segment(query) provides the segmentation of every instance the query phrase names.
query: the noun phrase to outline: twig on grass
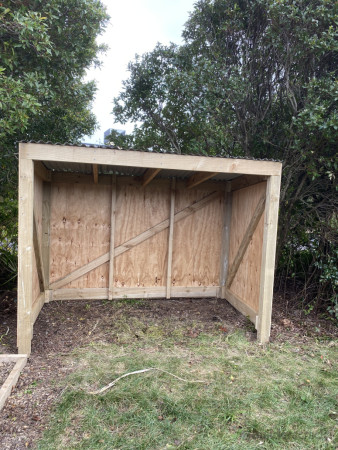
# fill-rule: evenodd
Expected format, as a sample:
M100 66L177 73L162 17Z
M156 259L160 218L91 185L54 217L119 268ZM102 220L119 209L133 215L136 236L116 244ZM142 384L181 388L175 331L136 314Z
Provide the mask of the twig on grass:
M177 376L165 370L157 368L145 368L147 369L143 369L132 372L127 373L121 376L114 380L110 383L102 388L96 391L88 392L89 394L94 395L99 394L109 389L115 385L118 381L126 377L131 375L143 373L151 371L159 371L167 374L181 381L188 383L202 383L206 384L207 382L206 381L196 380L187 380Z
M90 336L94 331L96 328L100 320L101 319L98 319L93 328L91 331L89 331L88 335Z

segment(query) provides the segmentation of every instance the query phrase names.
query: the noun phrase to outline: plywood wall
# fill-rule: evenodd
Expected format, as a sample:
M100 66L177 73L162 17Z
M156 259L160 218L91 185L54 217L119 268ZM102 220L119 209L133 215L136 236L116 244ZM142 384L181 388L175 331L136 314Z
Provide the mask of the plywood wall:
M104 184L88 184L80 182L60 182L52 182L51 197L51 213L50 224L51 228L50 249L50 279L51 283L64 276L94 259L109 251L110 231L110 218L111 186ZM105 264L69 284L64 287L73 288L108 287L108 265Z
M111 184L106 182L101 184L85 183L86 177L70 179L61 176L52 183L51 196L50 281L52 283L109 251L110 244ZM175 213L217 191L221 194L206 206L175 224L174 229L172 269L172 285L177 287L219 286L219 267L223 210L222 205L225 186L221 183L205 183L192 189L186 189L186 182L178 181L176 185ZM141 186L140 180L130 177L117 177L115 232L115 248L168 218L170 213L170 189L171 181L167 179L155 179L145 187ZM168 252L168 227L159 233L115 258L114 269L114 287L121 288L166 287ZM108 262L63 287L66 288L108 288Z
M258 313L260 281L261 263L262 248L264 225L264 214L263 214L254 233L253 237L247 249L230 289L238 298ZM256 207L260 199L266 192L266 181L258 184L238 190L233 193L232 208L232 214L230 232L229 266L231 266L249 223Z

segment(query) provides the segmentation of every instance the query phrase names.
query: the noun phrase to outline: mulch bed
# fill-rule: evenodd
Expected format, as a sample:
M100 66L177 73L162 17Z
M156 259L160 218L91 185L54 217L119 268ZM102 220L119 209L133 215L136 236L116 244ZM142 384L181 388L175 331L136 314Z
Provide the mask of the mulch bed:
M82 347L92 342L114 342L114 320L125 311L122 302L116 307L105 301L67 301L65 302L52 302L44 306L35 324L31 356L19 379L18 384L0 414L0 446L2 450L12 449L19 450L33 447L47 426L52 408L62 393L58 381L77 368L68 356L75 347ZM256 335L251 324L226 301L218 299L177 299L173 300L146 300L142 304L128 305L128 317L139 317L141 310L150 322L171 319L187 326L188 333L196 333L190 326L191 322L198 325L198 332L213 330L219 326L220 332L231 331L240 328L245 330L248 339L254 340ZM313 316L304 316L302 311L285 309L285 303L277 295L274 302L271 341L291 342L297 345L310 341L314 338L334 339L336 335L336 328L332 322ZM0 292L0 353L17 353L16 342L16 302L15 293L7 292Z

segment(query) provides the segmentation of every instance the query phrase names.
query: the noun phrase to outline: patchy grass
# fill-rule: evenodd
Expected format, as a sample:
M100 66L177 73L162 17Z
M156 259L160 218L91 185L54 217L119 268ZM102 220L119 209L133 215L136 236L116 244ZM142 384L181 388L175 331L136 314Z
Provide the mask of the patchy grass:
M146 318L141 313L139 318L129 318L127 313L118 317L112 331L113 343L93 343L88 347L78 349L71 355L78 369L63 382L65 391L54 411L48 428L37 445L38 449L253 449L332 449L337 447L334 434L337 421L337 368L335 364L337 353L337 344L313 340L310 345L303 343L296 347L287 343L272 343L264 348L253 342L249 342L244 332L224 333L215 324L215 330L207 333L198 331L198 322L189 324L189 328L165 318L158 320ZM168 374L155 371L130 376L120 380L114 387L100 395L89 395L90 391L100 388L125 373L149 367L157 367L189 380L205 380L204 384L182 382Z

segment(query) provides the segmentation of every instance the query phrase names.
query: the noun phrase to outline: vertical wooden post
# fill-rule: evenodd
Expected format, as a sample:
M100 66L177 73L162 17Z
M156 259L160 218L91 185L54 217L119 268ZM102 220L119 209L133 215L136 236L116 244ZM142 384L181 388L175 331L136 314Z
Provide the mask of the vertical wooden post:
M49 289L50 261L50 210L51 188L51 183L44 182L43 184L42 223L42 234L41 247L42 261L44 276L44 289L45 291Z
M31 351L32 327L32 319L31 319L33 295L32 277L33 255L33 212L34 190L34 168L32 160L26 159L19 156L19 206L18 229L18 310L17 333L17 343L19 353L29 355Z
M260 282L259 312L257 325L258 339L259 343L264 343L268 342L270 336L272 305L274 274L277 230L278 220L279 201L281 176L270 176L267 181L265 214L264 219L264 229L262 253L261 273Z
M224 202L224 207L223 226L221 238L222 239L221 248L220 271L220 285L218 297L225 298L225 289L228 271L229 269L229 259L230 237L230 231L232 208L232 201L231 182L227 182L225 195Z
M170 300L171 292L172 268L172 263L173 241L174 224L175 206L175 194L176 180L177 179L173 178L171 184L170 207L169 227L168 248L167 274L166 298Z
M110 242L110 248L109 271L109 278L108 295L108 299L111 300L113 299L114 277L114 260L115 238L115 228L116 206L116 175L112 175L112 186L111 209L111 219Z

